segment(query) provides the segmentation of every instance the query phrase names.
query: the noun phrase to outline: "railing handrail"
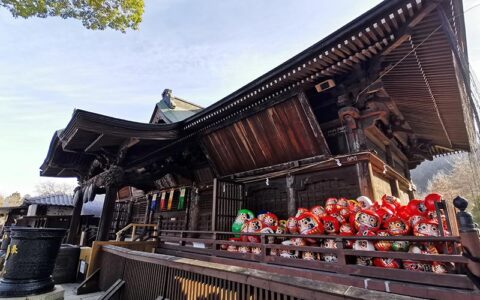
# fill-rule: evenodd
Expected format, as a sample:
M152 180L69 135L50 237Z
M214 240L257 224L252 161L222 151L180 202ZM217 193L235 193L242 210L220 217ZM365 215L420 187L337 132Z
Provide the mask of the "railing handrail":
M126 226L118 231L116 234L116 241L120 241L121 239L122 234L131 228L133 228L132 235L132 239L134 239L135 235L136 227L153 227L155 230L157 226L157 224L149 224L135 223L131 223Z
M244 236L275 237L299 238L320 239L350 240L360 240L383 241L400 241L423 242L460 242L460 236L432 237L410 236L351 236L329 235L313 235L291 234L262 233L238 233L218 231L200 231L178 230L159 230L159 237L162 232L166 233L191 234L199 234L222 235L227 235L236 236L240 235Z

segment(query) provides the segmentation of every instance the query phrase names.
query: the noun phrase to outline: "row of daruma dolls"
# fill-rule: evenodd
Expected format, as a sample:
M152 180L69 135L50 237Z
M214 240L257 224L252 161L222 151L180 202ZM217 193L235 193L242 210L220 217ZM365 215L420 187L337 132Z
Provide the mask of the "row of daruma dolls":
M445 236L449 235L444 215L440 216L443 224L439 224L435 206L435 202L441 201L442 195L434 193L426 196L423 200L416 199L403 206L397 197L383 195L381 202L373 202L368 197L362 196L353 201L345 198L328 198L325 202L325 206L315 206L310 209L299 208L296 215L284 220L279 220L273 212L262 212L255 217L252 211L245 209L240 209L231 230L238 236L228 240L232 241L259 243L261 238L257 235L246 235L250 233L317 235L332 235L332 239L327 238L321 239L298 237L291 238L268 236L267 243L300 246L317 246L325 248L338 248L334 236L408 236L433 237L440 236L440 226L443 226ZM344 248L357 250L384 251L397 251L424 254L438 254L444 245L428 242L411 243L406 241L392 241L344 240ZM453 268L453 264L436 262L428 262L375 257L356 257L356 264L386 268L402 268L410 270L444 273L450 272ZM336 262L338 257L334 254L324 254L302 251L280 250L272 248L269 255L310 260L321 260L327 262ZM234 244L221 246L225 251L260 254L261 247L238 246Z

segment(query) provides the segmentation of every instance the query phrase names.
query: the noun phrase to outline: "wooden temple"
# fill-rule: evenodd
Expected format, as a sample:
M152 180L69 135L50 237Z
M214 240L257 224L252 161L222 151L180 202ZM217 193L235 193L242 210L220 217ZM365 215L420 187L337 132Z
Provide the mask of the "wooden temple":
M102 253L94 263L100 271L90 270L97 277L101 289L112 289L122 299L218 299L318 299L321 295L333 298L362 298L362 291L368 290L373 298L409 296L446 299L458 295L465 299L479 299L480 293L472 280L465 274L425 274L400 270L388 270L349 264L349 256L357 255L354 250L338 249L339 262L334 264L316 261L291 260L269 256L267 250L280 245L268 245L263 235L261 255L234 253L220 250L239 209L246 208L256 212L269 209L283 219L295 214L297 208L321 205L329 197L355 198L361 195L378 200L385 194L397 196L404 204L415 197L415 188L410 179L410 169L438 155L470 150L475 142L475 107L470 96L469 74L462 0L391 0L383 2L317 43L260 77L208 107L203 108L174 96L171 90L165 90L162 101L156 105L150 123L133 122L77 109L64 129L55 132L40 172L43 177L78 177L79 186L76 190L74 216L70 225L69 241L76 244L80 231L78 218L83 203L93 200L96 194L106 194L97 240ZM135 233L136 241L116 243L123 248L108 245L108 240L123 239L120 233L129 224L146 225ZM437 259L467 265L468 259L459 254L442 254ZM443 242L461 243L459 230L454 231L454 236L439 238ZM407 252L387 255L408 258ZM429 255L419 254L418 259L433 260ZM189 288L198 298L184 296ZM133 251L151 249L158 254ZM125 285L115 287L117 278ZM141 246L142 240L148 240L148 247Z

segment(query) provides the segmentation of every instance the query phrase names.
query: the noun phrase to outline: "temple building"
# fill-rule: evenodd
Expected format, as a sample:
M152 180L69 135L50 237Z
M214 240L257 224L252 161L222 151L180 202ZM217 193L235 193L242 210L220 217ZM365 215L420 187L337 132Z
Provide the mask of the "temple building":
M409 296L446 299L455 295L478 297L477 289L467 275L423 273L350 264L356 250L340 249L338 263L286 258L272 255L274 249L300 250L297 246L268 245L263 236L257 253L237 253L221 250L238 212L242 208L258 212L267 210L284 220L296 214L298 209L322 205L331 197L353 199L362 196L379 201L384 194L395 196L404 205L415 198L415 188L410 179L410 171L423 161L442 155L460 151L470 151L477 142L475 130L479 123L475 105L471 96L462 1L410 0L389 0L381 3L312 46L234 92L205 108L178 98L175 91L165 89L148 123L128 121L77 109L64 129L54 132L46 158L40 168L41 177L75 177L80 181L74 197L75 207L68 240L78 243L79 223L78 218L83 204L93 200L97 194L106 194L96 240L104 252L97 263L100 288L106 290L119 278L126 283L121 292L121 299L155 299L158 295L170 299L186 299L181 296L189 287L201 298L212 293L201 289L202 284L230 293L238 286L240 299L250 299L246 295L252 291L267 299L283 296L289 299L310 299L309 295L337 295L324 284L352 286L373 291L371 297L394 293ZM148 247L129 249L153 251L158 254L149 254L108 246L128 224L146 225L131 236L131 243L150 243ZM459 234L450 198L444 212L450 216L450 237L443 235L443 242L459 243ZM441 254L440 260L463 264L467 262L460 254ZM133 274L159 282L168 281L165 286L146 286ZM259 279L245 270L277 274L278 278ZM118 257L122 258L123 269L104 269ZM208 266L187 260L182 262L180 257L209 262ZM229 270L230 265L245 268L242 274ZM325 248L309 246L309 251L325 253ZM247 273L256 278L250 282L242 277ZM161 275L167 269L177 277ZM148 273L143 277L139 275L140 269ZM317 280L315 288L308 280ZM302 284L298 277L306 278Z

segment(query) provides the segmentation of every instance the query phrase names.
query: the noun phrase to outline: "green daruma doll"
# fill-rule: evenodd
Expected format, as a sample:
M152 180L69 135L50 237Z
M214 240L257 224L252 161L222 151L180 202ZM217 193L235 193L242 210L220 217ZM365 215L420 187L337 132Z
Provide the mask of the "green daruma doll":
M251 211L247 209L240 209L237 214L236 218L233 224L232 225L232 232L236 233L240 233L242 228L244 224L255 217L252 211Z

